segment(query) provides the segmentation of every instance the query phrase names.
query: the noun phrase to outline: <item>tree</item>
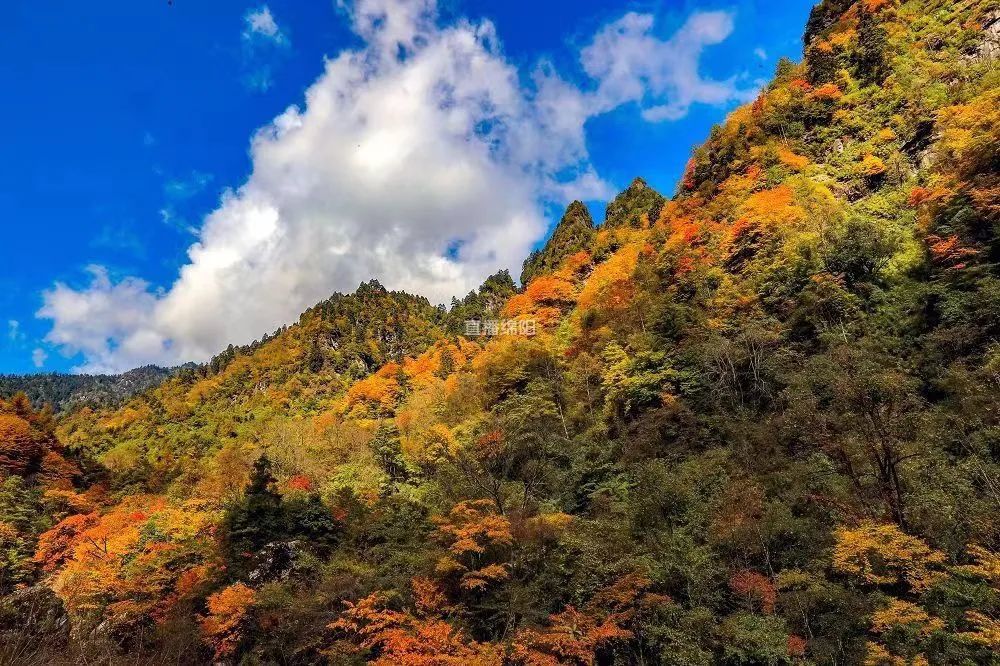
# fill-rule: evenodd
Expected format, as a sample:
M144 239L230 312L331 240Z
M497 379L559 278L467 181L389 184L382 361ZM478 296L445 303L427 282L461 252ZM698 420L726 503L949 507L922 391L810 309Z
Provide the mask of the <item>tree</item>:
M398 429L389 422L381 422L378 427L369 445L380 467L385 473L389 479L390 484L405 481L408 477L406 462L402 452Z
M216 659L229 659L235 656L247 625L250 620L250 612L256 597L255 591L241 583L235 583L207 597L207 615L200 617L199 622L206 641L214 648Z
M457 576L459 588L465 590L479 590L508 577L509 569L505 561L506 550L513 544L510 521L497 513L495 505L489 500L468 500L455 505L447 515L436 519L438 537L447 547L447 554L441 557L436 566L436 571L443 577Z
M53 571L52 588L59 595L75 627L86 632L104 623L107 631L122 640L137 627L170 617L179 603L199 590L194 580L202 581L213 576L221 564L216 557L217 545L213 536L219 517L198 501L174 502L155 496L132 496L101 516L93 514L72 516L41 536L35 558L46 570Z
M422 666L426 665L455 666L500 666L503 662L501 649L494 645L469 641L462 631L435 617L420 619L409 613L388 608L387 594L375 593L356 602L345 602L346 610L328 627L342 632L356 641L361 649L372 651L370 662L375 666Z
M860 78L871 84L880 84L886 78L888 71L887 53L888 47L885 29L864 1L856 5L858 9L858 34L854 60Z
M324 358L318 337L313 337L310 342L305 365L307 370L312 373L318 373L323 369L324 363Z
M306 495L298 495L284 502L283 509L286 533L290 538L304 539L311 548L321 555L327 555L337 544L340 534L340 526L330 509L325 504L317 493L310 493Z
M40 460L44 448L37 440L29 422L17 415L0 413L0 472L11 474L23 475L33 470Z
M266 455L262 454L254 464L248 485L242 499L226 512L225 525L230 556L234 561L244 562L266 544L282 538L285 533L285 523L281 496L277 492L274 487L276 480L272 473L272 464Z
M582 250L588 249L595 233L593 220L586 206L581 201L574 201L568 207L543 249L535 251L525 260L520 278L522 286L526 287L537 277L556 270L566 258Z
M851 576L860 582L871 585L895 585L904 583L916 592L922 592L944 577L942 567L945 561L944 554L929 547L923 540L904 534L895 524L882 524L866 521L855 528L841 527L835 531L836 544L833 556L833 567L837 571Z

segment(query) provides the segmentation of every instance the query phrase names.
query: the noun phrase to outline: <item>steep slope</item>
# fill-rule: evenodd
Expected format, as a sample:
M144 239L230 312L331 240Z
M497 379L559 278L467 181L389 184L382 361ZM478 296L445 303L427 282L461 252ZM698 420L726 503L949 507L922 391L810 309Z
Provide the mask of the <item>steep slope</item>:
M594 232L594 223L588 210L582 202L574 201L568 207L543 248L535 251L525 260L520 278L522 285L526 285L538 274L554 270L569 256L590 246Z
M629 187L617 196L606 208L604 225L609 227L624 226L635 228L647 226L658 218L666 199L654 190L641 178L635 178Z
M737 110L695 151L677 195L668 202L639 180L611 203L599 228L574 203L543 250L528 261L522 291L500 273L444 314L418 299L369 286L308 311L297 325L249 350L232 350L198 373L180 376L118 410L82 410L60 421L58 438L83 460L92 455L107 472L101 483L77 479L45 513L47 525L12 524L0 537L18 541L20 589L7 584L0 617L7 645L32 644L43 657L112 662L124 655L147 662L376 663L918 664L993 663L999 650L1000 380L997 175L1000 103L993 33L997 2L827 0L809 18L804 63L782 62L775 79L753 103ZM469 318L524 320L535 327L503 327L504 335L465 338L460 323ZM39 502L49 495L44 481L28 481Z

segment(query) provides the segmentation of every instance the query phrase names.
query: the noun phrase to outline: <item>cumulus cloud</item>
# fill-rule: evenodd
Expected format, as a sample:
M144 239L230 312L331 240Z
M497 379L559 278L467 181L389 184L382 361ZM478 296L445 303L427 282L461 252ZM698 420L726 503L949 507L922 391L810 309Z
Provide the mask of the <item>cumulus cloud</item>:
M631 13L602 30L580 55L587 82L571 84L546 61L523 73L505 59L490 21L439 24L434 0L362 0L341 6L364 45L328 60L300 106L292 106L255 134L251 143L252 173L241 187L225 192L217 209L206 217L174 284L160 292L134 276L115 281L101 267L90 267L91 284L77 289L61 283L45 293L40 315L54 322L46 340L68 354L83 353L85 371L113 372L151 362L165 364L204 360L230 343L242 344L296 318L302 310L337 290L348 291L373 276L391 288L419 293L438 303L467 292L498 268L516 268L548 227L542 211L544 202L564 203L570 198L605 198L613 192L589 162L584 125L589 118L629 102L640 102L647 119L679 118L694 103L720 104L741 95L732 83L707 80L697 74L701 50L724 39L733 28L728 13L695 14L667 41L652 36L652 17Z
M44 365L49 355L41 348L35 348L32 352L32 361L35 368L42 368Z
M24 334L20 328L20 321L11 318L8 322L8 341L17 342L24 338Z
M631 12L600 30L590 45L582 51L581 58L585 71L599 82L596 101L604 111L628 101L640 103L644 119L653 122L683 118L692 105L697 103L717 105L752 98L752 91L739 88L734 77L721 81L703 77L699 70L700 57L705 48L722 42L732 33L734 26L733 14L722 11L694 13L670 39L660 39L653 34L654 20L652 15Z
M151 290L147 282L129 276L116 283L112 282L107 270L100 266L88 266L92 282L85 288L78 291L60 282L44 294L44 305L37 315L53 320L53 326L46 337L46 341L55 345L68 355L82 353L86 359L88 371L100 372L124 369L141 365L148 359L166 360L169 356L170 342L157 333L157 327L152 321L160 294Z

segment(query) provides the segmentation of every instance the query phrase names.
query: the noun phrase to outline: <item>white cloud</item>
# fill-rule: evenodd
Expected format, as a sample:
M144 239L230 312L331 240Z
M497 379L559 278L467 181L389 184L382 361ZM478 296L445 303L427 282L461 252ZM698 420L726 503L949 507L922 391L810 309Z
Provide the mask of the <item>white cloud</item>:
M266 92L273 84L273 76L276 62L287 50L290 45L290 41L287 35L279 26L267 5L248 10L244 16L244 27L242 35L243 45L243 65L244 69L243 82L248 89L258 92Z
M48 355L43 349L39 348L35 348L32 352L32 361L35 367L39 368L43 367L48 357Z
M762 47L758 47L754 49L754 56L763 61L766 61L768 58L767 52Z
M242 80L245 87L252 91L262 93L267 92L274 85L273 70L272 64L259 64L245 74Z
M133 367L143 364L148 359L168 359L169 341L155 334L156 328L152 320L160 295L151 291L148 284L140 279L129 277L113 284L106 269L99 266L90 266L91 282L85 289L75 290L65 284L57 283L54 288L44 293L44 304L38 316L53 319L53 327L46 336L46 341L58 346L67 355L82 353L87 360L87 369L97 372Z
M685 116L692 105L696 103L718 105L752 98L753 91L740 89L734 77L720 81L703 77L699 70L701 54L706 47L721 43L732 33L734 26L733 14L722 11L694 13L670 39L660 39L653 34L654 20L652 15L631 12L599 31L592 44L583 50L581 56L585 72L598 81L597 102L605 111L630 100L639 103L644 118L649 121L675 120Z
M244 343L294 319L303 310L336 290L349 291L373 276L391 288L420 293L439 303L467 292L498 268L516 269L546 228L541 203L605 197L613 192L589 164L584 126L588 119L624 103L640 102L649 119L680 117L694 103L720 104L741 97L734 84L700 78L697 65L703 47L721 41L733 29L729 14L696 14L668 41L653 37L651 17L631 14L603 29L580 57L589 79L585 90L566 81L545 61L524 75L503 57L493 25L487 21L439 25L433 0L360 0L343 8L365 45L328 60L323 73L306 92L304 105L290 107L252 137L252 173L242 186L223 195L219 207L206 218L173 285L159 293L139 278L112 280L105 269L91 266L91 284L78 290L61 283L45 293L40 316L54 322L46 340L68 354L83 353L83 370L113 372L149 362L167 364L206 359L230 343Z
M174 207L169 205L162 208L158 211L161 221L168 226L178 231L197 236L198 230L187 222L183 217L178 215Z
M287 37L279 27L267 5L264 5L256 9L249 10L244 16L245 29L243 34L245 39L249 40L258 39L266 39L278 44L287 42Z
M23 335L20 330L20 321L11 318L8 322L8 339L15 342L21 339Z

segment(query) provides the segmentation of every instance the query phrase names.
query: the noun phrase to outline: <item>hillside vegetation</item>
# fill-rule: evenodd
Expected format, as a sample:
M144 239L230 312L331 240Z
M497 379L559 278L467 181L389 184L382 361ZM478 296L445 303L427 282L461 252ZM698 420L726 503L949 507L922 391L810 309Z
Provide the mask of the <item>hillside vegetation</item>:
M1000 1L826 0L811 12L802 63L784 62L754 102L738 109L695 150L675 197L666 199L639 178L610 204L599 226L580 203L571 204L546 246L525 261L521 289L502 271L446 311L373 282L319 304L271 337L175 375L117 408L78 408L56 418L20 397L0 403L0 663L487 664L871 664L996 664L1000 650L1000 411ZM468 319L535 321L536 335L464 336Z
M150 365L131 370L117 375L95 375L48 373L25 375L0 375L0 397L9 399L18 393L24 393L37 408L48 404L61 412L86 405L97 407L119 406L130 398L160 383L173 373L170 369Z

